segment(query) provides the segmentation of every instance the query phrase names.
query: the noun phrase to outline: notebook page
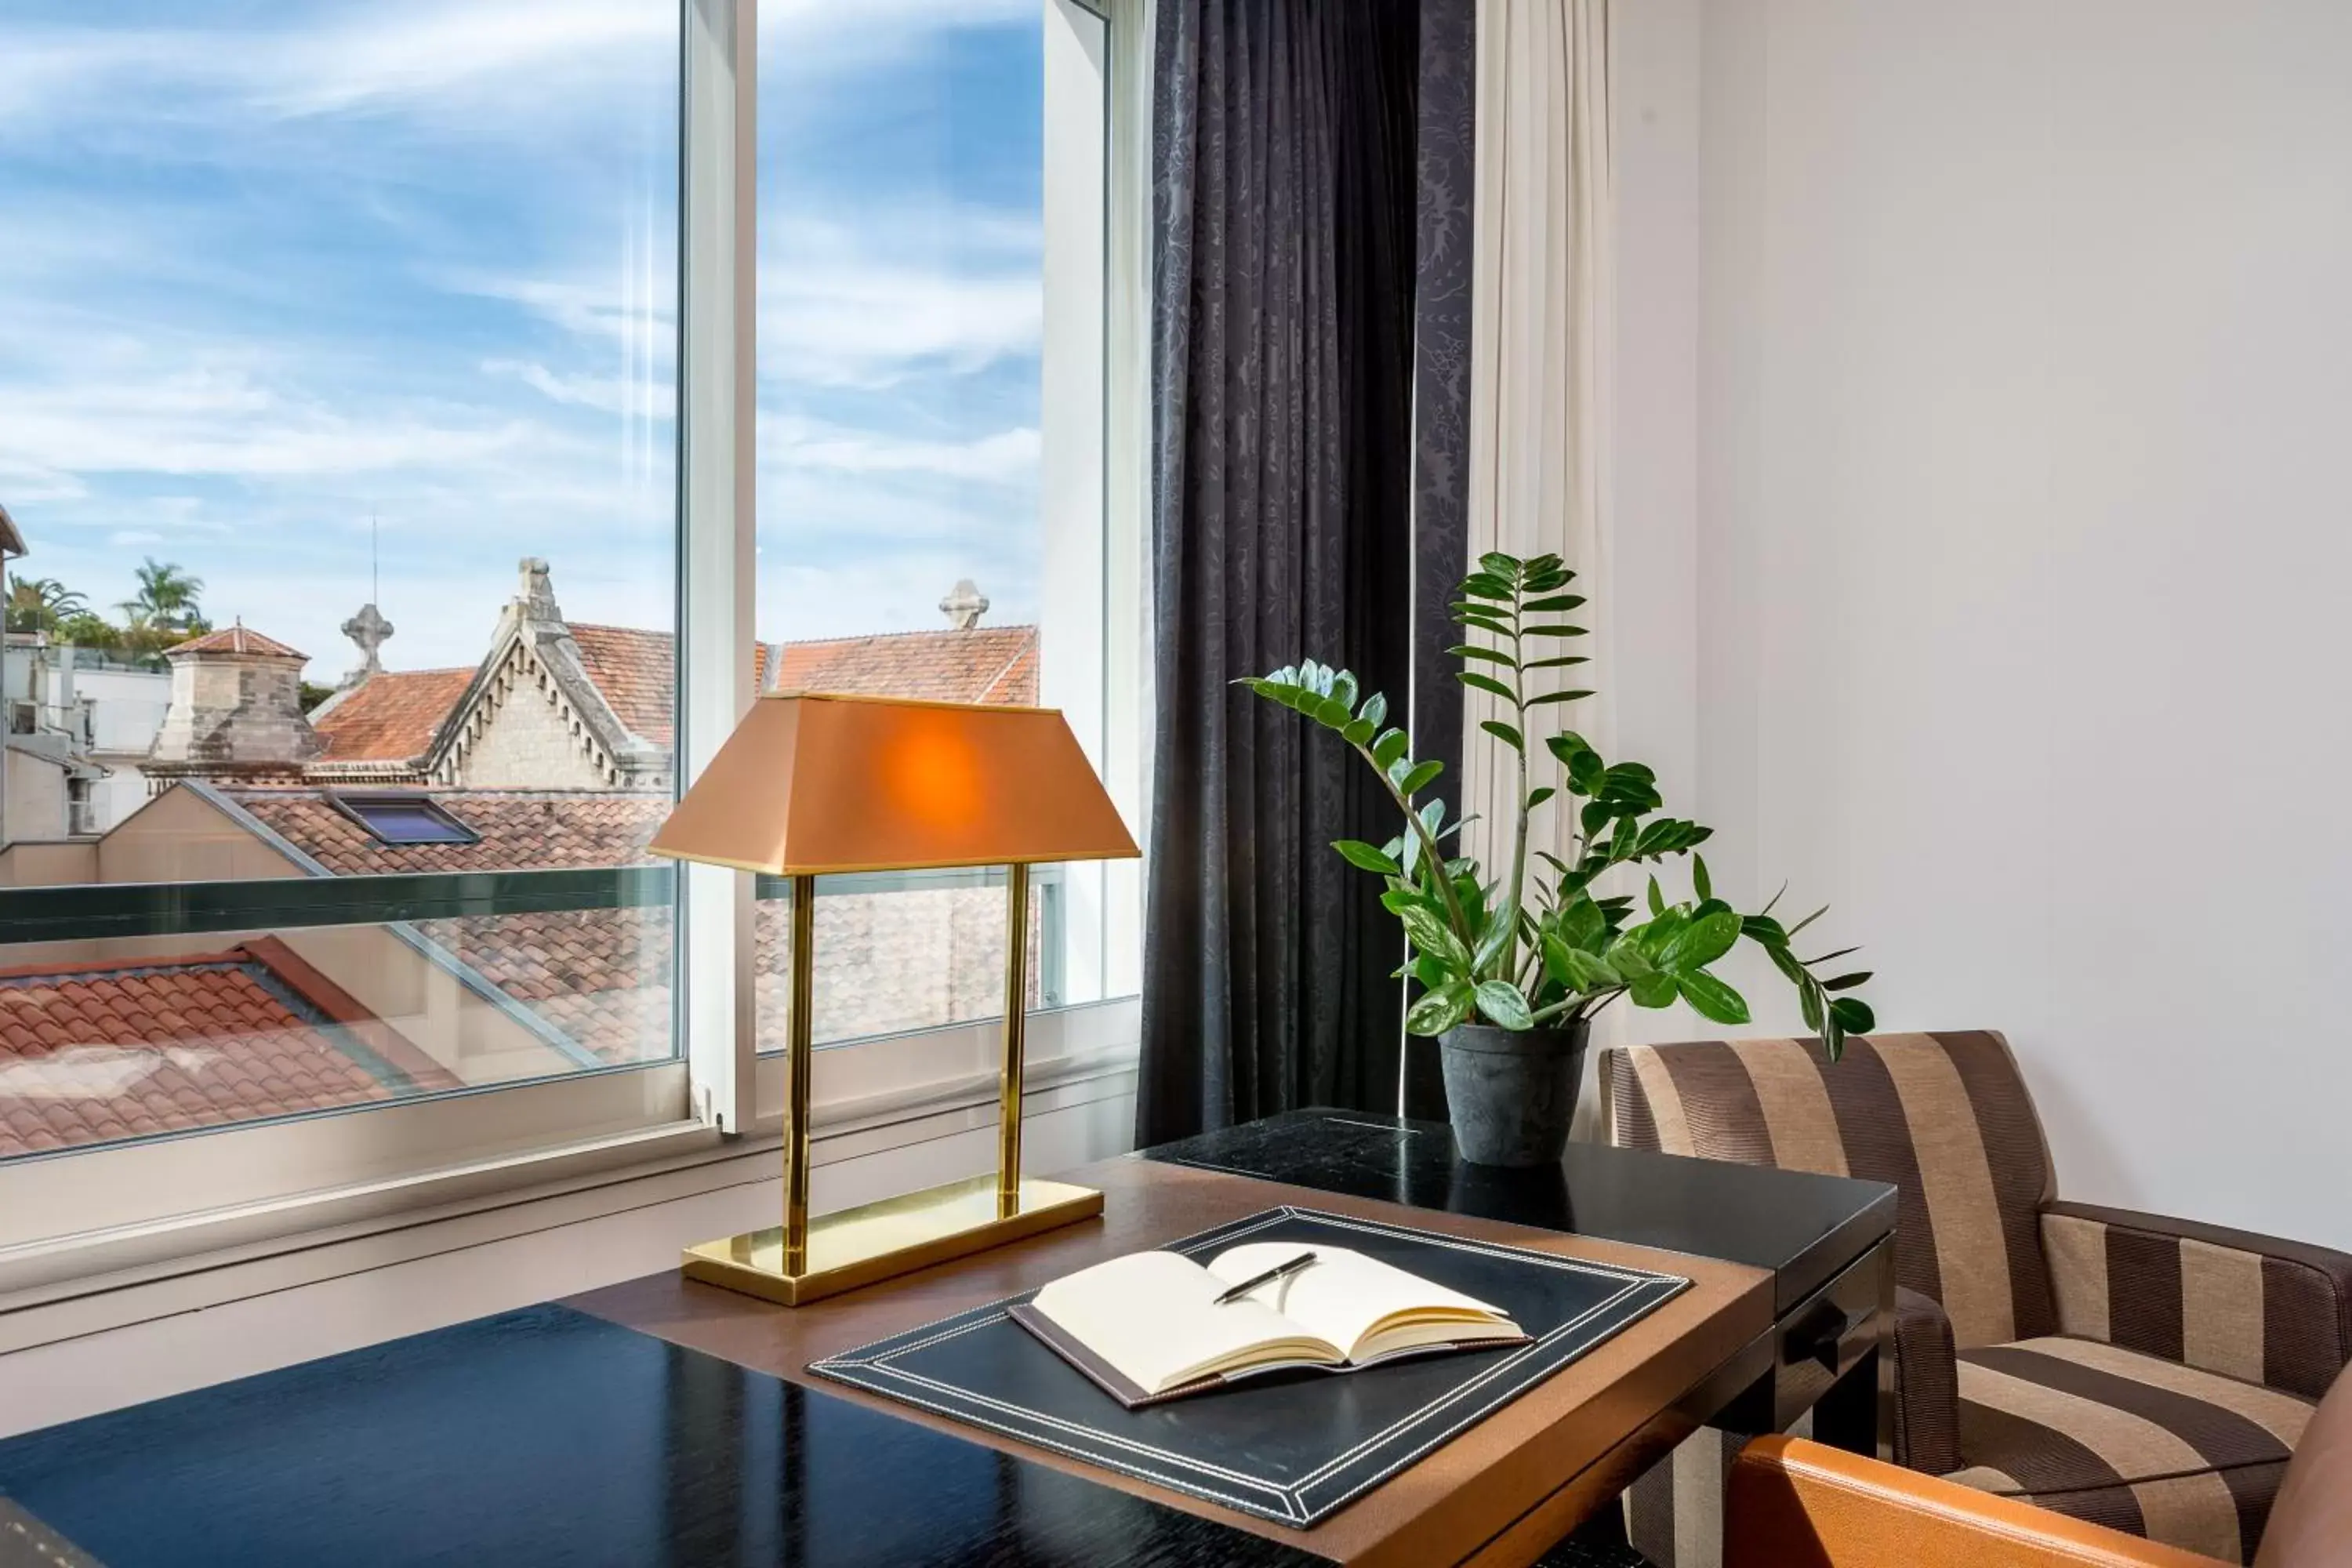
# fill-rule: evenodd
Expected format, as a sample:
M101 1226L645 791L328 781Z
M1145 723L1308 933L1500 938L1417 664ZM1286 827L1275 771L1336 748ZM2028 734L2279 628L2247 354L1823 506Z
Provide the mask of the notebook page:
M1352 1355L1354 1346L1378 1322L1395 1312L1433 1309L1503 1316L1498 1308L1349 1249L1317 1245L1310 1249L1292 1242L1249 1243L1225 1250L1211 1260L1206 1272L1223 1286L1239 1283L1312 1249L1318 1261L1302 1270L1256 1289L1248 1300L1260 1302Z
M1192 1369L1213 1363L1258 1344L1300 1339L1303 1327L1252 1298L1218 1307L1213 1300L1226 1287L1192 1261L1169 1252L1144 1252L1106 1261L1052 1282L1038 1291L1033 1305L1143 1389L1156 1393L1177 1384Z

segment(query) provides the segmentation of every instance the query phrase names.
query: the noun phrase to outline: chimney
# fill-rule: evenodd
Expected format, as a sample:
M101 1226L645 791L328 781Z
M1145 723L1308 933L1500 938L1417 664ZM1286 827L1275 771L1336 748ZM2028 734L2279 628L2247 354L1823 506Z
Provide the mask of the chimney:
M952 628L960 631L973 629L990 606L990 600L979 592L971 578L959 579L948 595L940 603L939 607L946 616Z
M299 677L308 657L268 636L245 628L240 621L232 627L205 635L164 650L172 670L169 705L150 754L156 773L168 775L292 772L325 749L301 709Z

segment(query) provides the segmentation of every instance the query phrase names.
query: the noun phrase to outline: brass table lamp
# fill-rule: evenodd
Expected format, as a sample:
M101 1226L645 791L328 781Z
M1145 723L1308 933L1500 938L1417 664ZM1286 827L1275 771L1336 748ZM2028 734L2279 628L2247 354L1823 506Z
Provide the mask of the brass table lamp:
M802 1304L1101 1213L1100 1192L1020 1174L1030 865L1140 855L1059 711L803 692L761 698L655 836L651 854L793 878L783 1225L687 1249L686 1275L789 1305ZM820 875L1005 864L1007 868L1007 955L997 1172L811 1219L809 1110L813 1051L814 879Z

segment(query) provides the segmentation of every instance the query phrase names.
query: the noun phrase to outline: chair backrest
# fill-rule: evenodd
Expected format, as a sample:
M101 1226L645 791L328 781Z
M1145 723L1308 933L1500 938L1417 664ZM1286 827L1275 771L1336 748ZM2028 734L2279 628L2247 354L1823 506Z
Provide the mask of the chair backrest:
M1942 1303L1960 1349L2055 1332L2056 1318L2040 1232L2040 1210L2054 1197L2054 1180L2039 1120L2006 1042L1999 1033L1980 1031L1852 1037L1839 1063L1827 1063L1816 1040L1759 1039L1622 1047L1602 1053L1601 1067L1612 1141L1622 1146L1883 1181L1898 1187L1897 1281Z

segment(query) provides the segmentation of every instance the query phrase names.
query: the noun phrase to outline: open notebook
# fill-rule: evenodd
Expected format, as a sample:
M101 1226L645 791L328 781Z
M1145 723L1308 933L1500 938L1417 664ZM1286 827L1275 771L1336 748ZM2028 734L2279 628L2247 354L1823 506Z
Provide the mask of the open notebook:
M1090 1267L1048 1284L1008 1314L1130 1409L1216 1387L1255 1373L1302 1366L1342 1373L1407 1355L1528 1342L1528 1336L1496 1308L1355 1251L1316 1244L1314 1263L1220 1306L1218 1295L1308 1250L1291 1241L1235 1246L1215 1255L1205 1267L1171 1251L1133 1254Z

